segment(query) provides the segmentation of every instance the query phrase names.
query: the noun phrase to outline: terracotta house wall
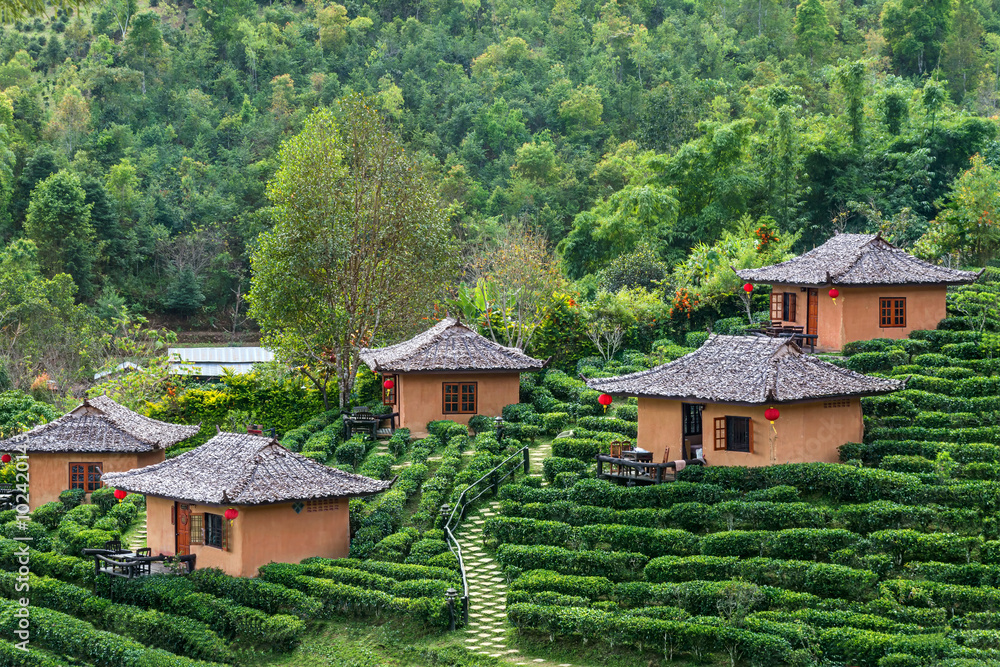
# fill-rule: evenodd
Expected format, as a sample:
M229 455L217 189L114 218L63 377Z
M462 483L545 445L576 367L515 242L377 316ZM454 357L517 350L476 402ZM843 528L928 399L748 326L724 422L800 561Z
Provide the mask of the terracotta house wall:
M191 553L196 555L196 568L217 567L231 575L251 577L256 575L259 567L270 562L298 562L307 557L341 558L348 555L350 545L348 499L340 498L331 509L310 512L308 505L296 514L292 503L258 506L234 506L240 513L230 527L230 551L209 546L193 544L190 548ZM170 522L174 500L147 496L147 543L154 554L174 555L176 546L175 526ZM230 505L223 506L190 504L192 514L211 513L222 515Z
M443 384L449 382L477 382L477 414L496 416L500 415L504 406L519 402L520 373L428 373L424 374L404 374L398 376L398 396L399 426L410 429L414 438L427 436L426 426L429 421L447 419L466 424L474 414L444 414L443 409Z
M839 401L820 401L776 406L781 412L772 432L771 425L763 418L764 406L743 406L706 403L702 415L704 457L709 465L763 466L778 463L817 462L838 462L838 446L850 442L862 442L864 432L860 402L858 397ZM653 452L653 461L662 461L664 447L671 447L670 459L678 458L682 440L681 401L639 398L638 445ZM752 421L754 453L714 451L714 418L727 416L750 417ZM839 405L846 400L847 406Z
M940 321L946 317L946 287L938 285L926 287L913 286L900 288L885 287L877 288L851 289L843 301L844 324L842 344L851 341L884 338L900 339L905 338L914 330L927 329L936 329ZM879 307L879 297L906 297L906 327L880 327ZM838 298L838 305L842 301Z
M45 452L29 453L29 489L30 493L29 508L33 509L43 504L57 500L61 492L69 488L69 463L102 463L102 472L122 472L164 461L165 454L162 449L140 454L132 453L49 453Z
M829 287L818 287L817 349L827 351L840 350L846 342L879 338L901 339L908 336L910 332L920 329L936 329L938 324L946 315L946 285L923 286L855 288L838 287L839 294L835 303L829 295ZM880 327L879 300L883 297L903 297L907 299L906 327ZM799 286L773 285L771 294L795 293L797 297L796 321L781 321L783 325L806 327L807 293Z

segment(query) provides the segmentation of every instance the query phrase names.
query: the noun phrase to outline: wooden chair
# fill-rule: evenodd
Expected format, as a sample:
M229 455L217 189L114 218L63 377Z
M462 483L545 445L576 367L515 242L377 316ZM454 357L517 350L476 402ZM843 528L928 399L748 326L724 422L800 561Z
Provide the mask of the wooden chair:
M662 463L666 463L670 460L669 457L670 449L671 448L667 447L664 452Z
M110 540L105 542L104 549L113 553L118 553L122 551L122 544L120 540Z
M609 444L609 456L613 458L621 458L622 454L622 441L614 441ZM609 474L620 474L621 470L621 464L609 463Z
M137 570L140 574L151 574L151 562L143 562L138 565ZM136 549L135 553L137 557L152 557L151 548L147 547Z

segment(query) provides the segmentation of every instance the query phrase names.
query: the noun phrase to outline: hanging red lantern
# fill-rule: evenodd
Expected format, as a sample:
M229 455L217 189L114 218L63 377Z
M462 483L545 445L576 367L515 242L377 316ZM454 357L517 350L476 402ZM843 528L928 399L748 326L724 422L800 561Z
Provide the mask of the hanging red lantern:
M780 411L776 408L770 407L765 410L764 414L765 418L773 425L776 420L780 417Z
M834 287L829 290L829 295L833 301L834 305L836 301L836 299L839 295L839 291L838 289Z
M606 394L601 394L598 398L598 403L603 406L605 414L609 405L610 406L613 400L612 395Z
M226 509L224 513L224 517L229 521L231 526L233 520L238 517L239 513L237 509L231 507Z
M748 294L752 292L754 288L752 284L751 283L747 283L743 285L743 290Z
M0 461L1 461L5 464L11 462L12 458L10 454L5 453L1 456L0 457Z
M120 502L124 500L127 495L127 492L121 489L116 489L114 492L114 497Z
M391 379L386 379L383 383L383 387L387 390L392 390L394 387L394 381Z

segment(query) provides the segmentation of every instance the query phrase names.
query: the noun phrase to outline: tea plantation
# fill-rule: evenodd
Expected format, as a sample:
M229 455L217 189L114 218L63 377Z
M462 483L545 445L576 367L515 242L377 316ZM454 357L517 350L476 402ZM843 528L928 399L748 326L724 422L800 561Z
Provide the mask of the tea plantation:
M382 479L399 478L391 491L351 504L351 558L266 565L255 579L232 578L216 570L198 570L189 576L156 575L131 582L96 580L92 563L80 551L120 536L127 540L143 522L142 498L133 495L118 505L108 491L97 492L88 506L73 492L34 511L31 526L19 529L11 511L0 515L0 665L136 667L228 664L501 665L505 650L481 647L465 633L448 633L447 588L462 589L458 563L445 541L440 508L524 444L550 453L533 476L506 483L472 531L484 553L471 560L473 569L495 562L501 615L494 628L516 661L524 655L571 657L573 664L855 665L863 667L1000 665L1000 362L1000 322L988 317L948 317L936 331L917 331L907 340L853 343L832 361L862 372L909 379L905 391L864 400L866 442L843 445L840 463L786 464L760 468L688 467L672 483L628 488L594 478L594 456L614 440L636 437L638 413L635 400L617 402L606 412L580 380L556 369L522 378L521 404L507 406L499 439L491 416L475 417L470 428L447 421L430 423L428 437L414 442L402 428L387 443L342 438L339 410L321 414L283 436L283 444L318 461ZM406 628L407 635L360 658L305 658L304 647L354 656L337 632L356 636L362 626ZM584 359L578 367L589 377L641 370L691 350L663 341L648 355L628 353L618 362ZM15 649L22 541L30 536L31 653ZM992 295L994 282L962 289Z

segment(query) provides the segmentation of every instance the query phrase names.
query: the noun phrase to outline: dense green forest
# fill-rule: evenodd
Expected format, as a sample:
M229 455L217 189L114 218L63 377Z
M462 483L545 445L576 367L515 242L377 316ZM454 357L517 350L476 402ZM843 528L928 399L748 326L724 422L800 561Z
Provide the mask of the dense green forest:
M742 311L720 271L811 248L837 231L876 231L931 260L974 265L989 263L1000 241L995 224L1000 91L1000 2L958 0L829 1L719 0L492 2L258 3L247 0L199 0L194 4L115 0L4 25L0 33L0 232L7 247L0 254L0 333L12 383L25 389L44 372L69 384L123 352L151 344L136 320L231 332L255 328L244 301L256 238L274 224L267 191L281 144L301 130L309 113L358 92L374 103L446 201L457 254L464 258L514 224L545 236L568 303L605 301L600 313L614 312L613 293L620 288L648 287L647 313L628 317L661 322L644 342L695 327L698 319L666 326L661 316L712 304L712 317ZM545 348L544 326L533 344Z

